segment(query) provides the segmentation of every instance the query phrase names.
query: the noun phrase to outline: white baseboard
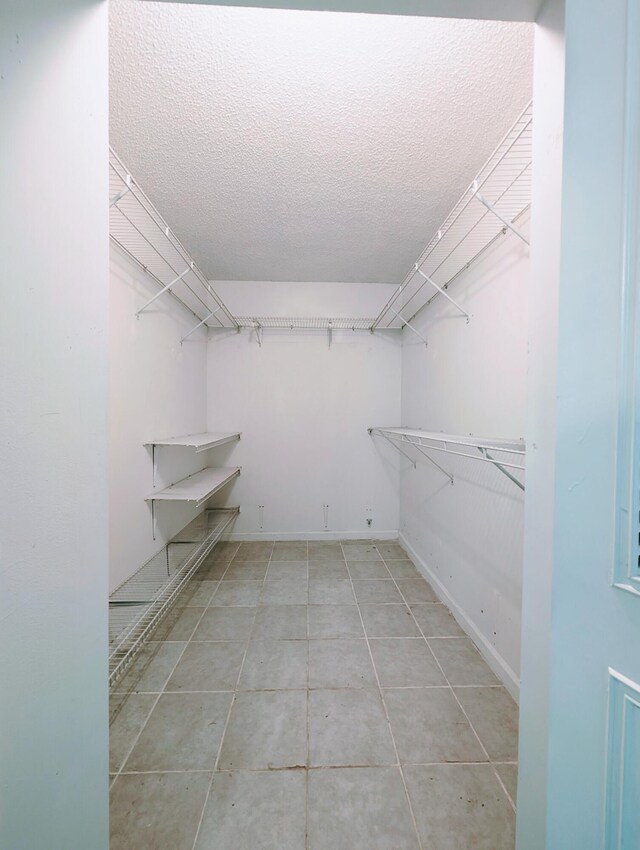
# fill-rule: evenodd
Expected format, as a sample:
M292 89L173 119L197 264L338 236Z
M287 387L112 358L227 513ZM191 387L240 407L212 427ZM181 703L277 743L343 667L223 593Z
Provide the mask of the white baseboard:
M483 657L496 676L501 680L515 701L519 703L520 679L479 630L463 609L456 602L435 574L416 552L400 531L398 540L408 553L420 571L431 585L441 601L445 603L461 627L475 644Z
M385 531L373 530L369 532L357 531L289 532L256 532L238 533L232 532L226 539L237 542L262 540L271 541L287 541L308 540L312 541L361 540L398 540L398 530Z

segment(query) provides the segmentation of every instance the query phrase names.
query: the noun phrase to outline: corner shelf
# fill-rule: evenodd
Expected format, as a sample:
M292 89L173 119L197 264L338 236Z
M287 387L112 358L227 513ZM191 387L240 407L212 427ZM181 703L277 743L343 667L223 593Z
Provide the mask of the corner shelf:
M169 612L196 571L239 514L240 508L232 508L206 511L186 526L178 535L115 590L109 597L109 684L111 688L121 678L139 652L152 636L154 631Z
M166 488L152 493L145 497L145 501L153 502L158 501L174 501L193 502L198 507L234 478L240 475L241 467L224 468L208 467L187 477Z
M234 441L239 440L241 436L241 432L211 432L209 433L201 433L183 436L173 437L151 441L144 444L145 447L169 446L178 447L194 448L197 453Z

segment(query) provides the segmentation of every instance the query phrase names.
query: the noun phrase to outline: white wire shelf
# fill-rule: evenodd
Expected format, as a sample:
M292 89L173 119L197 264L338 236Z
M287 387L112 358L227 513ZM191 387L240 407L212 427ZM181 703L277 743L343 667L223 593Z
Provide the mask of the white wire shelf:
M532 164L532 104L529 103L418 258L402 283L374 321L373 328L401 327L409 323L423 307L439 294L438 289L445 291L458 276L463 271L491 245L511 228L525 241L517 228L518 220L529 207L531 202ZM464 314L463 308L456 304L457 309Z
M168 487L150 494L144 499L148 501L176 501L193 502L197 506L201 505L228 483L240 474L240 467L208 467L183 479Z
M239 507L206 511L194 521L112 593L109 600L109 686L113 687L130 665L140 650L152 636L154 631L169 612L195 572L238 515Z
M209 432L168 438L150 441L144 444L145 447L154 447L158 446L195 448L195 454L221 445L238 440L242 437L240 432Z
M526 452L526 443L521 439L491 438L448 434L396 427L372 427L368 429L369 435L379 435L392 444L416 466L415 459L400 447L412 447L425 457L454 483L452 475L429 456L428 452L434 451L492 464L515 484L524 491L525 485L513 474L508 470L513 469L525 471L524 459Z
M154 298L171 296L178 300L204 324L210 327L238 328L237 323L210 283L115 152L110 147L109 160L110 223L109 228L111 239L153 278L160 287Z
M371 330L375 318L346 318L306 317L236 317L238 324L241 328L274 328L295 330L299 329L332 330Z

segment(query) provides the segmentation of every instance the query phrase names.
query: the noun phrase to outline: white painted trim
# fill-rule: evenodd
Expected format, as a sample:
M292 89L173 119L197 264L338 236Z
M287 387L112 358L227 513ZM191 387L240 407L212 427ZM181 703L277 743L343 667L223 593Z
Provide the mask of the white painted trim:
M491 669L502 682L516 702L519 702L520 680L511 668L481 633L466 613L456 602L430 568L420 557L400 530L399 541L408 553L416 566L432 586L441 601L448 606L459 625L472 640Z
M247 533L231 533L226 539L237 542L261 540L268 541L323 541L346 540L398 540L398 530L390 531L373 531L369 532L357 531L346 532L336 531L306 532L269 532Z

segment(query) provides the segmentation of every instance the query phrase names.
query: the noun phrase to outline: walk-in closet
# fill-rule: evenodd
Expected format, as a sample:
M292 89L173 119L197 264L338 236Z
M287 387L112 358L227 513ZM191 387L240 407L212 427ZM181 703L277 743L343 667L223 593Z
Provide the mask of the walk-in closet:
M2 243L6 254L0 464L3 469L1 635L0 847L6 850L610 850L635 847L637 839L638 588L636 423L640 111L637 0L396 0L183 0L8 0L0 16L0 107L6 119Z
M111 284L110 766L111 848L185 849L474 848L509 850L514 846L525 441L526 356L533 117L531 100L533 31L531 25L112 1L110 8L110 105L109 209Z

